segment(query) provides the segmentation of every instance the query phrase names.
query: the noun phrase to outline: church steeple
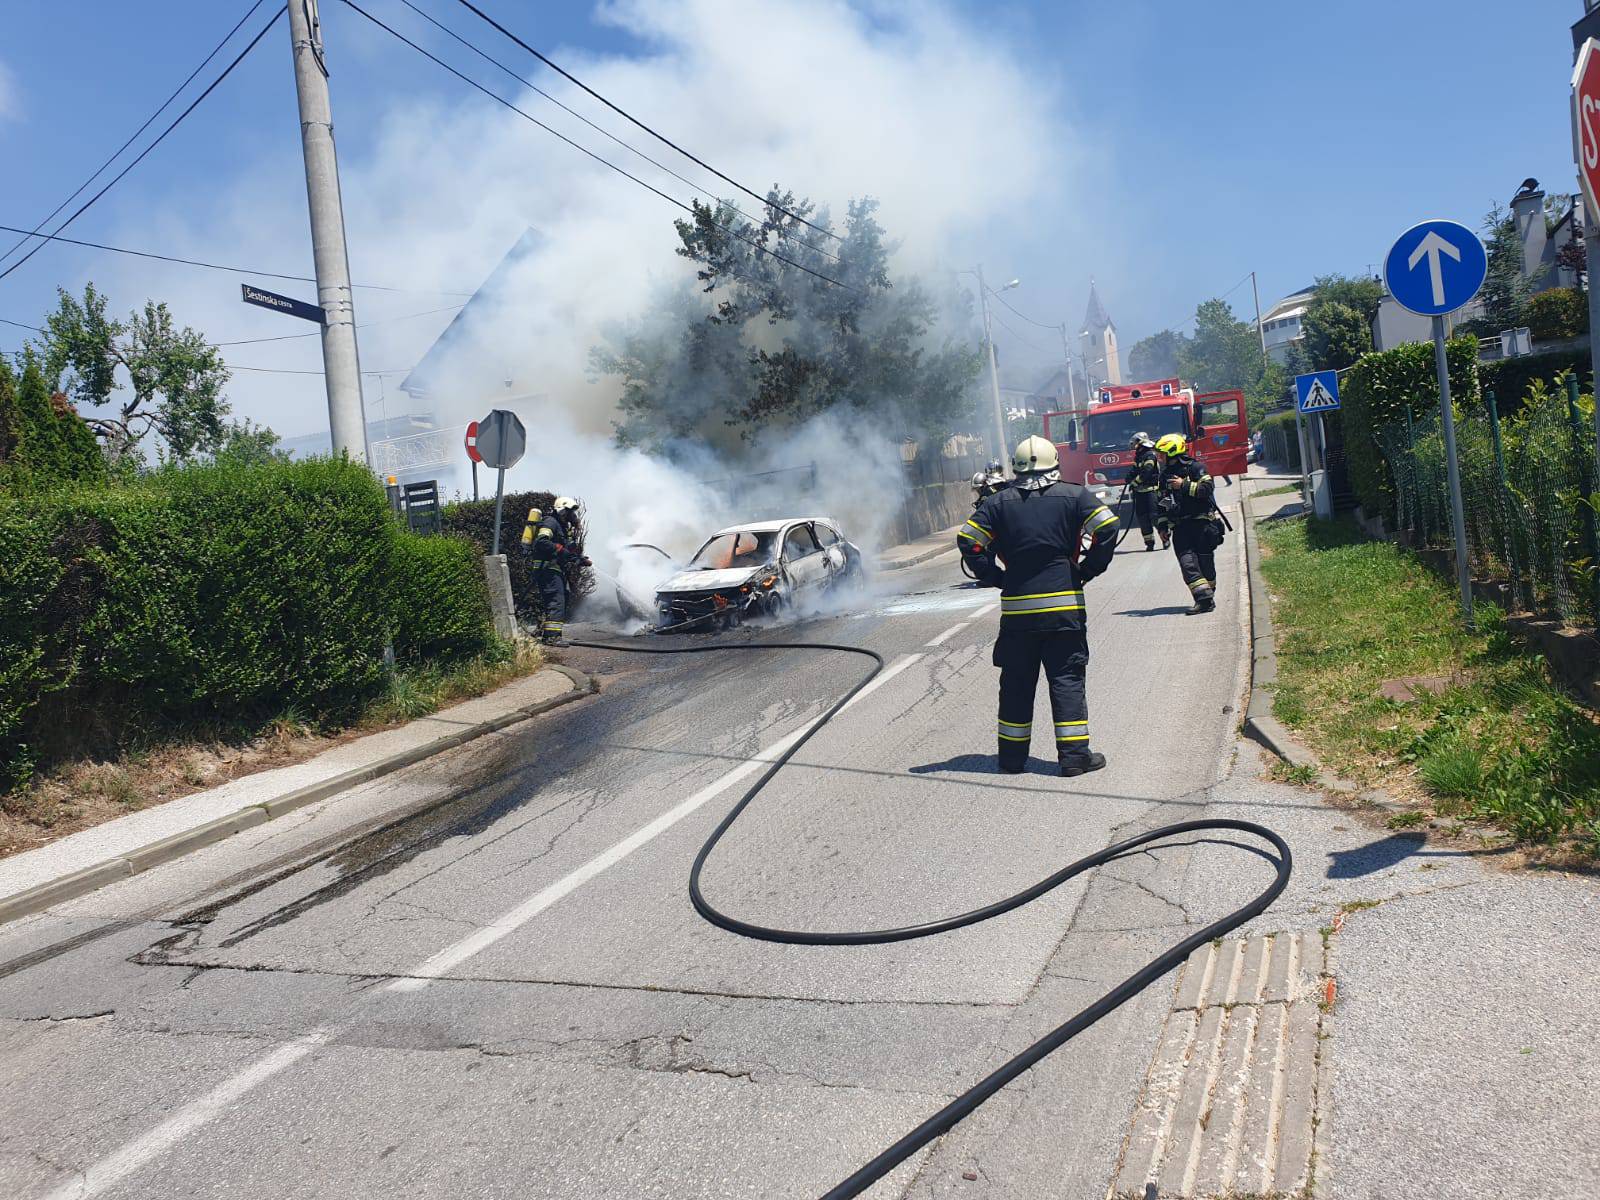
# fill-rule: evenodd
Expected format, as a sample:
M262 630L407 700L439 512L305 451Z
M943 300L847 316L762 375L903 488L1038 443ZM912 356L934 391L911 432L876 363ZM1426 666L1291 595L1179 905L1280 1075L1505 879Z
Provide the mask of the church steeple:
M1091 389L1105 383L1116 385L1122 382L1115 326L1099 297L1095 280L1091 277L1089 297L1080 338L1080 349L1086 380Z

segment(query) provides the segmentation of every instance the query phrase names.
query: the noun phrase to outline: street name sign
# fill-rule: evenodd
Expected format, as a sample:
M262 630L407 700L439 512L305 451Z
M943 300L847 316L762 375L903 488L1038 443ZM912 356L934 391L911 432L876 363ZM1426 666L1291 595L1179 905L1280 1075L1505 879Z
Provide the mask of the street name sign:
M1591 37L1587 39L1579 50L1571 84L1574 155L1588 214L1600 214L1600 42Z
M248 284L241 284L243 302L267 308L321 325L325 324L325 311L319 306L258 288Z
M1422 316L1442 316L1460 309L1476 295L1487 274L1487 256L1482 243L1473 231L1456 222L1430 219L1411 228L1399 237L1384 261L1384 276L1389 292L1401 306Z
M1335 410L1339 409L1338 378L1335 369L1295 376L1298 411L1303 414Z

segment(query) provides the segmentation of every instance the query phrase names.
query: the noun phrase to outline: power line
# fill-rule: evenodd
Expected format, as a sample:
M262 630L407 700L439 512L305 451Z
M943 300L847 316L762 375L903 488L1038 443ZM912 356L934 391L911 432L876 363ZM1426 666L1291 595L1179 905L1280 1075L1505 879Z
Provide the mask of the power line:
M1048 324L1036 321L1016 309L1005 300L1000 292L986 286L986 289L990 295L1020 319L1039 328L1049 330L1053 332L1064 330L1065 326L1061 323L1053 324Z
M153 141L96 193L56 227L52 234L58 233L77 219L122 179L152 151L202 102L215 90L254 48L287 10L286 6L274 14L255 36L210 85ZM0 274L0 281L22 266L47 243L42 241Z
M697 216L696 209L642 179L556 130L453 67L362 8L352 0L344 0L345 5L456 77L578 151L688 213ZM712 220L712 224L736 239L750 245L762 254L800 270L826 283L855 292L861 290L785 256L731 227Z
M990 316L993 321L998 323L1012 335L1020 343L1040 354L1052 354L1056 352L1043 350L1013 329L1001 318L991 312Z
M627 112L582 82L500 24L468 0L458 0L462 5L541 62L636 126L694 163L763 204L771 203L768 199L719 171ZM782 213L822 234L842 242L840 236L779 205L772 204Z
M44 329L19 322L7 319L0 318L0 324L2 324L28 330L39 333L46 333Z
M222 364L232 371L239 371L310 376L322 376L326 373L320 370L302 369L270 368L247 366L226 362ZM376 376L409 374L414 368L381 371L373 370L362 370L359 374Z
M30 233L20 238L0 256L1 263L24 244L97 179L172 103L225 46L265 0L256 0L252 5L205 58L116 151L109 157L69 195L44 217Z
M465 305L454 305L436 309L357 324L356 329L362 329L443 313L459 311ZM217 348L300 339L322 336L319 331L312 331L305 333L213 343Z
M315 283L316 279L311 276L288 274L240 267L132 249L51 234L37 234L40 239L131 256L237 274L290 281ZM400 288L390 286L355 283L351 287L394 293L458 296L469 297L476 293L433 289ZM29 231L0 223L0 231L22 233Z
M702 195L715 202L722 203L720 198L575 110L487 53L471 41L442 23L410 0L399 0L402 4L457 42L516 81L608 139ZM799 244L838 263L842 261L839 256L817 245L795 237ZM747 220L757 224L757 219L730 203L729 207ZM779 206L773 205L781 211L787 212Z
M1198 313L1198 305L1195 312L1176 325L1165 324L1158 327L1157 332L1167 331L1176 332L1197 319ZM1248 272L1239 281L1225 292L1213 298L1220 300L1225 300L1251 278Z

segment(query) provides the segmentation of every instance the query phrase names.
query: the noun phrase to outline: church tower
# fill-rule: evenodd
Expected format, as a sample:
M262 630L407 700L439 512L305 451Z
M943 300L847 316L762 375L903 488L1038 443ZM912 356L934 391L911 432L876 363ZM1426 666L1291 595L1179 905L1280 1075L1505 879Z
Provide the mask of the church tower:
M1115 327L1098 297L1095 282L1092 278L1087 309L1082 328L1080 350L1086 378L1091 389L1104 384L1120 385L1122 381Z

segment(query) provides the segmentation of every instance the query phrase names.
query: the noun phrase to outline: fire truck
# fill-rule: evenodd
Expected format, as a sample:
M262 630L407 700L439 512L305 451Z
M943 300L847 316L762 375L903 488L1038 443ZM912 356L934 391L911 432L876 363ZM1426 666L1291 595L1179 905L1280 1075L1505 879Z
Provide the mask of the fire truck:
M1145 432L1153 441L1168 433L1179 433L1189 439L1190 451L1215 478L1245 474L1248 437L1243 392L1236 390L1200 393L1173 378L1125 385L1108 385L1098 388L1090 406L1045 414L1043 435L1057 445L1062 478L1088 485L1105 504L1117 500L1134 458L1130 443L1134 433Z

